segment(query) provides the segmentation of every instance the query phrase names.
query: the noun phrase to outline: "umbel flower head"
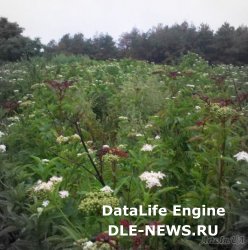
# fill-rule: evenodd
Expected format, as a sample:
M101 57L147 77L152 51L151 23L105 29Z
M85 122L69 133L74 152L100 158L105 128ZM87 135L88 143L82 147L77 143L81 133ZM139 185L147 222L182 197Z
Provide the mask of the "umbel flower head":
M142 148L141 147L141 151L149 152L153 150L155 146L148 144L144 144Z
M210 110L212 114L213 112L213 115L220 119L224 119L224 118L226 119L231 117L236 114L236 111L230 107L225 106L223 107L217 104L212 104Z
M59 191L59 196L63 199L69 196L69 192L65 190L61 190L63 191Z
M242 151L233 156L237 159L237 161L245 160L244 161L248 162L248 153L244 151Z
M166 175L159 171L160 172L155 172L151 171L151 172L146 171L139 176L139 177L141 180L146 182L146 187L150 189L153 187L157 186L158 187L162 186L160 182L160 180L165 179L163 178L167 176Z
M70 139L74 141L80 141L80 136L77 134L73 134L75 135L70 136Z
M33 188L34 192L44 192L51 191L57 183L58 183L62 182L63 178L61 177L54 176L50 178L48 182L42 182L40 179Z
M56 138L57 143L61 144L69 141L70 138L69 137L65 137L61 135Z
M6 134L4 132L0 131L0 138L4 136Z
M44 200L42 203L43 208L44 207L47 207L49 205L50 201L48 200Z
M110 147L107 145L103 145L102 149L101 149L97 152L97 156L102 160L103 156L107 154L114 156L118 156L117 157L116 159L121 158L126 158L128 157L128 153L119 148L114 147Z
M79 206L79 211L80 209L83 213L88 214L100 215L102 210L102 206L105 205L109 205L112 207L118 207L119 205L119 201L116 197L112 196L112 194L108 192L104 192L100 191L102 192L91 192L87 193L85 197L81 202Z
M4 145L0 145L0 152L2 153L6 152L6 146Z
M106 193L111 193L114 191L108 186L106 186L102 188L99 190Z

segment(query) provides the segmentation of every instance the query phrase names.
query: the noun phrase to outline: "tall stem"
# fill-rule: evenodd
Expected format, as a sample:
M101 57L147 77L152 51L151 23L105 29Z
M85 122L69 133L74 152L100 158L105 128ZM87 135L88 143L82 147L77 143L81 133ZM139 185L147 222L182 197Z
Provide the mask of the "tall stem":
M222 184L224 180L224 176L225 162L223 158L225 156L226 142L226 123L224 118L221 124L222 124L223 137L222 135L222 137L223 141L222 139L221 152L220 166L219 171L219 197L221 197L222 193Z
M98 180L102 185L103 186L105 186L105 181L104 183L103 177L99 171L89 152L87 147L83 138L83 135L78 123L79 122L76 122L74 123L78 136L79 134L80 140L86 152L90 162L91 162L92 165L96 173L96 177Z

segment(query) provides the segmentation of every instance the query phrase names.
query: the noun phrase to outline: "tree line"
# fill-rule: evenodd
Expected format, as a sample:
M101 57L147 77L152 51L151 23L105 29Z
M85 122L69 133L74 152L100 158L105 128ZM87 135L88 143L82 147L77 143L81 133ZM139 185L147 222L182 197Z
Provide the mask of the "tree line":
M28 58L31 56L42 54L46 56L54 55L62 53L70 55L86 55L93 59L98 59L102 60L111 59L129 58L158 63L174 63L183 55L190 51L199 54L211 63L220 63L242 65L248 63L248 26L233 27L229 23L225 23L215 32L206 24L202 24L198 27L190 25L186 22L170 26L160 24L152 28L145 32L142 32L135 28L128 32L122 34L116 43L109 34L101 34L91 38L86 38L81 32L73 35L65 34L57 43L54 39L46 45L42 45L39 39L30 39L21 35L23 30L18 24L8 22L6 18L0 18L0 60L5 61L5 60L14 61L24 57Z

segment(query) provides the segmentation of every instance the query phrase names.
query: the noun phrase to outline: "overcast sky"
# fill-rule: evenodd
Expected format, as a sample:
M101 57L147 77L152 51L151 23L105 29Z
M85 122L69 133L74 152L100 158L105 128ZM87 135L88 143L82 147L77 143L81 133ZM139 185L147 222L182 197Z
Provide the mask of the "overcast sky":
M84 34L87 38L92 37L97 33L107 33L111 35L116 39L124 32L128 32L134 27L144 31L160 23L170 25L187 21L198 26L202 23L207 23L214 31L226 21L236 27L243 25L248 25L248 0L0 0L0 16L6 17L12 22L16 22L25 29L24 35L32 37L40 37L42 41L46 43L52 39L58 40L63 35L67 33L73 34L80 32Z

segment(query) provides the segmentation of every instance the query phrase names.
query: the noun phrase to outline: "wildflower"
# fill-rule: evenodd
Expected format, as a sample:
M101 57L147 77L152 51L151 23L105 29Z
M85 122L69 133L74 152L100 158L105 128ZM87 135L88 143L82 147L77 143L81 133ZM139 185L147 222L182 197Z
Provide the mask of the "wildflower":
M153 125L149 123L150 124L145 125L146 130L148 128L154 127L153 126Z
M195 106L196 111L197 110L200 110L202 108L199 106Z
M36 185L35 185L33 189L34 189L35 192L46 191L51 191L53 187L54 183L50 181L46 182L38 181Z
M37 84L33 84L31 87L31 89L42 88L40 87L45 87L47 86L43 83L35 83Z
M6 146L2 144L1 146L0 144L0 153L2 153L6 152Z
M97 156L101 159L102 159L102 157L108 154L109 156L113 155L111 156L115 156L117 157L116 160L118 160L118 157L124 158L127 158L128 157L128 153L124 151L121 149L113 147L111 149L108 145L105 145L104 144L104 147L97 152ZM108 146L107 148L106 146Z
M127 219L121 219L120 222L120 226L121 224L124 228L128 229L131 224L130 223Z
M58 136L56 140L57 142L57 143L61 144L68 141L69 139L69 137L65 137L61 135L59 137Z
M78 134L75 134L71 136L70 139L77 141L80 141L81 138L80 137Z
M13 116L15 117L11 117L7 118L8 121L13 122L19 122L20 120L21 119L17 116Z
M57 183L62 182L63 178L64 177L60 177L54 176L50 178L50 181L54 183Z
M62 181L63 178L61 177L54 176L50 178L48 182L43 182L40 180L37 182L33 189L35 193L36 192L47 191L51 191L56 184Z
M43 159L41 160L43 164L44 162L44 164L49 162L49 160L47 159Z
M40 207L38 207L37 210L38 214L41 214L42 213L44 208Z
M241 183L241 181L236 181L236 184L240 185Z
M119 204L119 200L115 197L112 196L112 193L100 192L102 191L98 192L90 192L86 194L84 199L81 202L79 206L79 210L86 214L98 214L102 213L102 206L104 205L108 205L112 207L117 207L121 204Z
M155 138L156 140L160 140L158 139L162 138L158 135L156 135Z
M48 200L44 200L42 204L43 207L47 207L49 205L50 201Z
M159 171L160 172L155 172L151 171L151 172L146 171L139 176L139 177L141 180L146 182L146 187L150 189L151 188L155 186L156 186L160 187L161 185L160 180L162 180L165 176L166 178L166 175Z
M0 138L6 134L0 131Z
M92 145L93 143L93 141L87 141L86 144L88 145Z
M121 120L128 120L128 117L123 116L119 116L118 119Z
M103 233L98 234L95 239L97 239L95 240L102 243L101 246L102 249L117 249L116 241L114 237L109 236L109 234L105 232L101 232Z
M248 153L243 151L241 152L240 152L233 156L236 158L237 161L245 160L244 161L248 162Z
M122 149L126 149L127 147L127 145L125 144L122 144L118 145L118 148Z
M26 107L31 105L35 103L29 100L26 101L20 103L21 108L22 107Z
M172 71L168 73L168 76L172 78L173 79L175 79L179 76L181 76L181 72Z
M141 149L141 151L152 151L154 147L155 146L148 144L147 144L143 145L143 147Z
M19 93L19 90L15 89L17 90L13 90L14 93Z
M61 81L63 82L54 80L53 81L49 81L47 82L48 86L55 90L56 91L60 94L60 97L63 97L63 95L67 88L68 89L73 83L70 81ZM58 77L62 78L63 77L62 75L58 75Z
M111 193L114 191L108 186L106 186L102 188L99 190L106 193Z
M134 136L139 137L145 136L143 134L139 133L138 133Z
M196 86L191 84L186 84L187 87L194 88Z
M118 155L110 154L112 153L106 153L108 154L104 154L102 158L102 160L106 163L110 163L108 164L119 162L120 159Z
M63 191L59 191L59 196L63 199L69 196L69 192L65 190L61 190Z
M200 127L200 126L204 126L206 122L206 120L200 120L196 122L196 125Z
M132 249L140 249L140 247L143 243L144 245L145 237L147 237L143 234L140 234L140 233L132 237Z
M103 145L102 148L105 149L110 148L109 145Z
M83 248L84 250L88 250L93 249L93 248L95 244L91 241L86 241L88 242L83 243Z

